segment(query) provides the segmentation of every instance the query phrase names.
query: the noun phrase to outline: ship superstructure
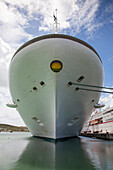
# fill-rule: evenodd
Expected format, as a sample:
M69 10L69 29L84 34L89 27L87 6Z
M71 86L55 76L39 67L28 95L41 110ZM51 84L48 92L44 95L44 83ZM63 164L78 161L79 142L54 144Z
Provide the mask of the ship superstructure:
M84 132L87 133L85 132L92 133L96 133L94 132L101 134L101 133L105 133L106 135L106 133L113 134L113 107L109 107L104 110L99 112L97 111L91 115L89 119L84 126L83 131L82 129L83 134Z

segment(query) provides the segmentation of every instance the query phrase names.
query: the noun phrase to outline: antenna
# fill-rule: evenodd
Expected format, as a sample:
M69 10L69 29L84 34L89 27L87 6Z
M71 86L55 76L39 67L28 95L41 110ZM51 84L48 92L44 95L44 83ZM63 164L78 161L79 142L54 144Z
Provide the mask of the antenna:
M55 10L56 14L53 13L54 21L53 28L56 35L60 30L60 23L58 23L57 16L57 9Z

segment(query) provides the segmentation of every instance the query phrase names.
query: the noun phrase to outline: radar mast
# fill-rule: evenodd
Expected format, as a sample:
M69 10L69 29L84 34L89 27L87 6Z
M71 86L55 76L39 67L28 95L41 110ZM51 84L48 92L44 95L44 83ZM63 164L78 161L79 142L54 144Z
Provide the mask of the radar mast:
M57 14L57 10L56 8L55 13L53 13L54 21L53 27L55 35L56 34L60 31L60 23L58 23Z

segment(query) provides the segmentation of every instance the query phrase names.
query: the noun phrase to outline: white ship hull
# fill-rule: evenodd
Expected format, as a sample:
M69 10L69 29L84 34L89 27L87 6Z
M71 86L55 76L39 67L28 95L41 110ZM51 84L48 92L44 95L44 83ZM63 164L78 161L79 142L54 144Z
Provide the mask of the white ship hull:
M13 100L17 106L17 109L24 121L28 128L34 136L46 137L55 139L74 136L77 136L82 128L84 123L90 115L94 106L98 101L101 93L89 92L90 91L75 90L76 86L72 85L68 86L68 82L76 82L82 75L83 79L80 83L102 86L103 84L103 67L100 59L97 53L89 45L84 42L73 37L68 36L64 35L56 35L48 35L40 37L30 41L19 49L15 54L11 62L10 67L10 89ZM59 60L62 64L62 70L57 73L51 70L50 65L53 60Z

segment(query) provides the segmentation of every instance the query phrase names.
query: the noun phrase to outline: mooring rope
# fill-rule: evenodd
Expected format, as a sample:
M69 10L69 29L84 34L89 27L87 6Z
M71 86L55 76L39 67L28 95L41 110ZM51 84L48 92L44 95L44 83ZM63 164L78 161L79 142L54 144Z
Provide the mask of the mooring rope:
M109 93L113 94L113 91L97 90L100 89L104 89L113 90L113 88L100 86L92 85L86 84L82 84L70 82L67 84L72 85L73 85L77 86L76 90L83 90L95 92L108 93ZM90 88L82 88L78 86L88 87ZM95 88L96 89L91 89L91 88Z
M81 88L77 87L77 88L74 89L77 90L83 90L95 92L108 93L113 94L113 92L111 92L107 91L109 92L105 91L97 90L91 89Z

